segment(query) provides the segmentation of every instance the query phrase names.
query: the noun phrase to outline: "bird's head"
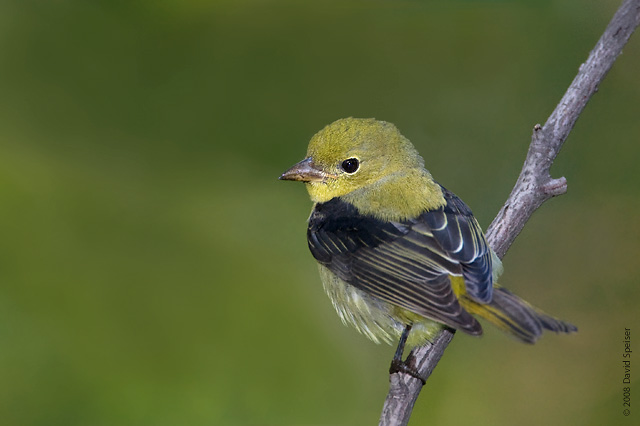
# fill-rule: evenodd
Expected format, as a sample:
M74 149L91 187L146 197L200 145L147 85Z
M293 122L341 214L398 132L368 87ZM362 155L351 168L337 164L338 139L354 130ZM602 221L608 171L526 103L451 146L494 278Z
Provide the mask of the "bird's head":
M345 118L333 122L313 136L308 147L306 158L292 167L279 177L283 180L291 180L305 182L312 201L322 203L341 196L364 212L368 211L377 216L387 218L407 217L428 207L440 203L441 191L424 167L424 162L409 140L403 136L393 124L372 119Z
M306 183L312 199L317 202L323 202L335 197L345 195L353 191L375 183L399 172L414 168L423 168L423 161L409 140L404 137L393 124L373 119L346 118L335 121L314 135L309 144L306 158L285 172L279 179L301 181Z

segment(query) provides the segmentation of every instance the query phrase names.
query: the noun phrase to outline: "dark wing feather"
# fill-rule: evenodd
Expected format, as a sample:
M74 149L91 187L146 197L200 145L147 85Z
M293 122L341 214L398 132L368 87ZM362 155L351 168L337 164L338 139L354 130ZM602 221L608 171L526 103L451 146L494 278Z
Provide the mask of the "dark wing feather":
M482 258L483 252L488 252L484 238L468 208L454 195L443 189L448 204L441 209L423 213L418 219L402 222L384 222L371 217L360 215L355 207L339 199L334 199L326 203L317 204L309 220L308 238L309 246L315 258L346 282L383 300L419 314L473 334L482 333L478 322L460 306L451 286L449 275L461 275L472 284L470 294L475 298L487 284L482 278L488 270L491 277L490 257Z
M444 208L425 213L421 216L431 229L434 236L448 256L461 264L467 291L470 297L481 304L491 302L493 286L491 253L483 233L477 221L468 207L454 194L442 187L444 197L447 202Z

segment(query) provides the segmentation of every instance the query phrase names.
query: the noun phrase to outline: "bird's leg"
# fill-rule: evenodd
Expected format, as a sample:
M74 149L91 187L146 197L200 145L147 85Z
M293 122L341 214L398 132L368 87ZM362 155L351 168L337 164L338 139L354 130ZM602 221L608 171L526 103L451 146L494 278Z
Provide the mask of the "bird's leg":
M397 348L390 366L389 373L392 374L399 372L403 372L422 381L424 386L425 381L414 368L407 363L402 360L405 345L412 327L412 324L407 324L401 335Z
M412 324L407 324L404 329L402 333L395 353L393 358L393 362L400 362L401 364L405 345L412 327Z

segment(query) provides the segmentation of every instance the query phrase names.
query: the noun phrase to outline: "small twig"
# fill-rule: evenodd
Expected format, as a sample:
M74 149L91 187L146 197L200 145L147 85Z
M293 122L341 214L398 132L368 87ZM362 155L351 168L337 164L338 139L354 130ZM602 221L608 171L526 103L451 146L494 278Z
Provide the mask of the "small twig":
M640 0L625 0L616 13L585 63L580 66L578 73L558 105L543 127L535 125L531 143L520 175L509 197L488 229L486 235L490 245L501 259L533 213L544 201L566 192L568 186L564 177L553 179L548 171L585 106L610 69L640 21ZM380 422L380 426L396 426L407 425L415 402L423 385L422 381L403 372L397 372L390 375L390 389L384 404ZM445 329L432 343L415 349L410 354L408 360L426 382L454 335Z

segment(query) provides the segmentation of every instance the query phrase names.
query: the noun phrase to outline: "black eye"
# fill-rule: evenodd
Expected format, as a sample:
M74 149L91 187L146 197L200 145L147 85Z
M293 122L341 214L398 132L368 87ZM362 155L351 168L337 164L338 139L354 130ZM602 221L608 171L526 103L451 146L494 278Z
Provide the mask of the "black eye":
M359 163L358 159L354 158L350 158L342 162L341 166L344 171L351 174L351 173L355 173L358 169L359 165Z

